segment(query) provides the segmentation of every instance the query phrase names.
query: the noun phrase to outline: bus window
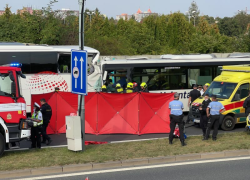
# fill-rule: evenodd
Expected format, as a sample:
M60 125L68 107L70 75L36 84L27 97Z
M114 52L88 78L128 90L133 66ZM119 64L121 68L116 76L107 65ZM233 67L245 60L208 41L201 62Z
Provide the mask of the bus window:
M29 74L31 70L30 61L30 53L28 52L1 52L0 63L0 65L4 65L14 63L21 63L22 65L22 72L25 74Z
M45 72L45 71L57 73L57 53L55 52L32 52L30 53L31 65L31 73L35 74L36 73Z
M71 73L71 55L69 54L60 54L58 62L58 68L60 73Z

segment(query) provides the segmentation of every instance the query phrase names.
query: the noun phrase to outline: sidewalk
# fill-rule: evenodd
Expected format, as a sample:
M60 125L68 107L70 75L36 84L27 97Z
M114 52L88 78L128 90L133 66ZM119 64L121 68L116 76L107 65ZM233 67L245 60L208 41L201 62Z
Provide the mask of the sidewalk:
M175 156L158 157L154 158L135 159L119 161L108 162L102 163L96 163L80 164L61 166L41 168L34 169L30 169L14 171L0 171L0 179L11 178L18 178L30 176L45 175L65 173L79 172L96 170L105 169L120 168L124 167L143 166L151 165L156 164L164 164L168 163L188 161L197 160L214 159L219 158L223 158L243 156L249 156L250 154L250 149L244 149L246 150L242 150L226 151L209 153L191 154Z

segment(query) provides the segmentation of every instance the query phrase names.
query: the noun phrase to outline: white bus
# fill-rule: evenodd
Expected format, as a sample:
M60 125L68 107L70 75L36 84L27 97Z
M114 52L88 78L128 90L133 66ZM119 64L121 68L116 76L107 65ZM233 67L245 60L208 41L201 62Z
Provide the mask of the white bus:
M26 45L18 43L0 43L0 65L9 64L22 63L22 72L26 75L26 79L21 79L22 88L22 93L26 101L27 105L27 113L31 113L31 94L40 94L52 92L55 90L55 87L59 87L61 91L71 91L71 77L70 73L71 67L71 49L79 49L78 46L50 46L30 45ZM88 91L90 92L95 91L94 86L100 75L100 69L97 65L97 60L98 62L100 54L97 50L87 47L83 48L88 51L88 62L90 71L88 77Z
M221 66L225 65L229 65L250 64L250 57L244 57L238 56L235 58L232 56L228 58L217 58L212 55L164 55L159 59L151 59L141 58L137 59L135 58L131 59L119 60L103 60L101 63L102 80L102 84L107 82L108 80L113 82L113 88L118 81L124 88L127 82L136 82L139 84L142 82L146 82L150 92L163 93L176 92L180 93L180 99L184 104L184 111L188 111L188 103L189 93L192 89L193 84L203 85L206 83L210 83L215 77L221 73Z

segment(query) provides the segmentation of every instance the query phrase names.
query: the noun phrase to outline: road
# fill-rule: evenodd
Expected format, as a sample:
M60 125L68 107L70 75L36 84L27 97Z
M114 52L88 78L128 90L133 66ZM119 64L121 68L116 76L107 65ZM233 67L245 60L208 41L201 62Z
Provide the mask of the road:
M52 176L48 175L49 176L34 177L26 178L26 180L46 179L61 180L74 180L85 179L88 177L89 180L137 180L141 179L146 180L151 180L155 179L160 180L164 180L168 179L175 180L194 180L198 179L207 180L215 179L224 180L244 180L249 179L250 156L246 157L242 157L223 159L218 159L198 161L181 162L177 163L153 165L149 166L133 167L123 168L117 169L101 170L85 172L66 174L60 174Z
M168 134L148 134L139 136L137 135L120 134L104 135L94 135L86 134L86 141L112 142L125 141L138 140L147 139L160 138L164 138L168 137ZM57 135L52 135L50 136L52 139L53 140L50 146L64 146L67 144L66 135L64 134L61 134ZM192 124L187 124L186 127L186 135L189 136L198 135L202 135L201 129L196 126L192 126ZM237 124L234 130L232 131L227 131L219 130L219 133L225 133L240 132L245 130L245 124ZM30 141L22 141L21 144L21 148L29 148L31 143ZM44 147L49 147L46 145L41 145Z

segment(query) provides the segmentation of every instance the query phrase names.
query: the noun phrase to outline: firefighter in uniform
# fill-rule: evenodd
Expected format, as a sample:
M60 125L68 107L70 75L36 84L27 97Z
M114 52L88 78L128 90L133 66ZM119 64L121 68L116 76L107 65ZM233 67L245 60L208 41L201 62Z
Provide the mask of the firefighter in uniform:
M147 89L147 84L144 82L142 82L140 86L141 88L141 92L149 92L148 87Z
M174 95L174 100L169 103L169 108L171 112L170 113L170 129L169 140L169 144L172 144L173 142L173 135L176 125L177 124L178 124L180 133L180 137L181 145L184 146L186 145L184 141L184 128L183 113L183 109L184 107L182 102L180 101L179 100L179 95L180 94L176 93Z
M123 91L123 88L122 88L120 83L117 83L115 89L115 93L123 93L124 89Z
M205 98L200 107L199 108L201 116L200 117L200 126L202 130L203 134L203 139L205 139L207 126L208 122L208 118L207 115L206 110L211 101L207 93L204 98Z
M52 111L51 106L47 103L45 99L41 99L40 102L42 105L40 110L42 114L43 118L42 133L43 139L42 143L46 143L46 139L47 141L47 145L49 145L52 141L50 137L48 136L46 131L52 115Z
M127 82L127 87L125 91L125 93L133 93L134 91L133 87L133 83L129 82L128 84Z
M106 85L103 85L102 88L102 92L107 93L107 89Z
M40 107L36 102L34 105L34 109L31 119L33 121L31 129L31 139L32 143L30 148L41 148L41 133L43 121L42 113L40 111Z

